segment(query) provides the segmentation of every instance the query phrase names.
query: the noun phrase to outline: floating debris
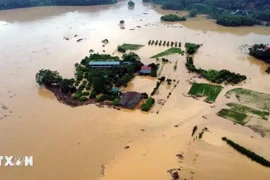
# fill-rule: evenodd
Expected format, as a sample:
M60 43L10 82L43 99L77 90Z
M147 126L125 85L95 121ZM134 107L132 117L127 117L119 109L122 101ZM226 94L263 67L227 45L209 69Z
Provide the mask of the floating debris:
M79 42L83 40L83 38L81 38L76 41L77 42Z

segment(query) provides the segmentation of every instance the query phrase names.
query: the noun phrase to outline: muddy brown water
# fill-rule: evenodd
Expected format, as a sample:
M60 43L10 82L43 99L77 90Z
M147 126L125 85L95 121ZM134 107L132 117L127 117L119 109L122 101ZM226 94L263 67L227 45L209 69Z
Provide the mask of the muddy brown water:
M269 76L264 72L268 65L249 56L246 51L240 48L256 43L269 43L270 37L270 28L262 27L251 27L229 28L216 25L213 21L201 16L182 23L160 23L160 15L169 12L151 8L151 4L135 1L136 5L133 10L129 9L126 0L113 5L86 7L39 7L0 11L0 105L8 108L0 108L0 155L25 156L34 156L34 167L0 167L0 175L2 180L28 180L43 179L70 180L77 179L81 180L102 178L109 179L169 179L168 169L183 166L183 176L190 179L190 171L195 172L194 178L203 179L209 178L218 179L266 179L269 172L238 154L221 142L219 137L225 135L233 137L256 150L270 159L268 150L270 143L268 139L263 139L246 128L235 126L230 122L215 116L218 109L210 109L208 104L182 96L191 86L185 81L194 76L187 73L184 65L185 57L174 55L168 58L173 62L165 66L161 74L179 80L179 85L158 115L154 113L143 113L139 111L123 110L119 111L103 108L99 108L93 105L75 108L71 108L60 103L56 100L52 93L38 86L35 81L35 74L39 69L46 68L59 71L63 77L73 77L74 71L74 64L90 53L90 48L97 52L115 53L117 45L124 43L142 44L146 46L137 51L144 63L156 62L148 57L167 49L163 47L147 46L148 40L164 40L199 43L203 44L195 58L196 65L203 68L227 69L247 75L250 79L242 86L264 92L270 92L270 85ZM193 143L189 146L191 129L196 124L206 125L211 128L213 133L208 135L204 141ZM156 83L152 78L138 77L131 82L127 90L139 90L150 94ZM171 87L162 85L156 99L165 99ZM186 163L181 165L174 156L182 150L186 153ZM206 122L200 118L207 112L213 119ZM217 100L217 106L222 107L227 100L222 97ZM118 24L122 18L125 22L125 29L121 30ZM179 60L177 71L173 71L174 61ZM109 44L103 47L101 41L107 37ZM200 154L201 159L193 163L196 154ZM222 163L223 167L214 168L216 164ZM203 162L208 162L210 166L203 166ZM161 107L155 105L153 112ZM127 150L123 149L127 145L131 147ZM254 135L255 139L250 140L250 136ZM174 124L179 124L178 128L174 128ZM233 156L236 160L227 160ZM240 167L231 167L235 163ZM106 167L102 176L102 167ZM75 41L83 37L81 42ZM219 174L225 173L224 178ZM226 90L234 87L225 87ZM242 165L239 161L247 163Z

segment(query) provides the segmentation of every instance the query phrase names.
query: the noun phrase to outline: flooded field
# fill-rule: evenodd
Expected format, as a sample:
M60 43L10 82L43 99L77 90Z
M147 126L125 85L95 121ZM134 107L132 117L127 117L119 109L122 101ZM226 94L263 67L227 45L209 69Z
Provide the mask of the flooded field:
M135 0L135 9L129 9L126 0L113 5L86 7L40 7L0 11L0 155L21 156L34 156L34 167L0 167L0 175L2 180L72 180L76 179L81 180L127 180L150 179L163 180L172 178L167 171L174 168L180 168L180 177L184 179L240 179L251 180L256 179L265 180L269 178L270 170L256 163L238 153L221 141L221 137L226 136L270 160L270 140L262 137L250 129L233 123L215 115L225 104L235 100L228 99L224 96L227 91L239 86L270 94L270 77L265 71L269 65L263 62L248 56L246 46L258 43L269 43L270 27L248 27L230 28L220 26L202 16L180 23L160 23L160 16L169 12L154 8L150 4ZM172 63L165 64L160 74L180 81L163 107L155 105L149 114L138 111L122 110L118 111L106 108L99 108L94 105L72 108L58 102L52 93L36 84L35 75L41 68L59 71L63 77L74 77L74 64L89 54L90 49L100 53L120 54L116 52L117 45L126 43L146 45L137 51L143 63L148 64L157 60L149 58L167 48L156 46L148 46L148 40L163 40L204 44L194 58L196 66L206 69L225 69L246 75L248 79L245 84L234 86L226 85L216 100L214 108L202 101L183 96L188 92L191 86L188 82L191 78L199 82L207 82L201 79L193 78L194 74L189 74L185 67L185 56L177 55L167 56ZM138 90L150 94L156 83L156 79L144 77L136 77L125 90ZM192 129L196 124L200 132L206 126L209 130L201 140L193 141L191 135ZM154 98L165 99L172 88L163 84ZM119 20L125 20L125 29L120 29ZM103 47L101 41L108 38L109 44ZM182 153L184 158L180 160L176 155ZM175 61L178 61L176 70L174 70Z

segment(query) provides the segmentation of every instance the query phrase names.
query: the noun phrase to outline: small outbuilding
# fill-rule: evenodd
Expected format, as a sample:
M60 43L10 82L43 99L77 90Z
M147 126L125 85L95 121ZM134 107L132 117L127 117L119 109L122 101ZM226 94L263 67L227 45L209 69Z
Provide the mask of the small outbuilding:
M140 93L133 91L128 91L130 92L123 93L121 99L119 103L120 106L131 109L134 109L140 100L142 96L141 93Z
M142 66L140 72L140 74L145 75L149 75L151 72L152 68L148 66Z

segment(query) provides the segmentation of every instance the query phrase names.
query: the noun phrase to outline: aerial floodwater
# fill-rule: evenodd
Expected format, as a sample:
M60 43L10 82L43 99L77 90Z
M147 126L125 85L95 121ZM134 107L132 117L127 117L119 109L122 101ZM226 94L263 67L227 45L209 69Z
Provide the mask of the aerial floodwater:
M0 10L0 156L34 156L33 167L4 167L4 159L0 168L0 180L161 180L172 179L172 172L178 172L180 179L251 180L267 180L270 176L270 169L250 159L238 152L220 138L226 137L270 161L270 142L269 101L265 100L266 116L262 121L253 110L243 114L248 116L248 123L240 124L224 115L222 109L237 108L235 104L240 104L255 108L248 99L248 95L242 96L228 90L243 88L262 93L270 93L270 75L265 72L269 64L248 55L248 47L254 44L270 44L270 27L263 26L241 27L226 27L218 25L212 20L203 15L180 22L160 22L160 16L176 12L161 10L159 6L135 0L135 6L130 8L125 0L112 5L90 6L55 6ZM181 42L183 51L186 41L202 45L193 56L195 67L205 69L226 70L245 75L247 79L239 84L222 84L221 92L213 104L205 103L201 97L187 97L193 82L210 83L196 73L189 73L186 67L186 55L174 54L166 57L170 62L159 67L158 77L164 76L178 82L177 86L162 84L154 96L156 103L149 112L142 112L139 108L135 110L104 108L91 104L85 106L73 107L60 103L52 92L36 83L35 76L40 69L49 69L58 71L64 78L73 78L75 70L74 64L79 62L88 55L91 48L95 53L104 53L122 57L116 48L124 43L145 45L136 51L143 64L157 63L156 58L149 58L169 48L147 44L151 40ZM135 76L123 90L145 92L150 95L158 80L148 76ZM195 136L190 136L196 125ZM105 39L110 42L105 45L101 42ZM124 26L119 25L120 20L124 20Z

